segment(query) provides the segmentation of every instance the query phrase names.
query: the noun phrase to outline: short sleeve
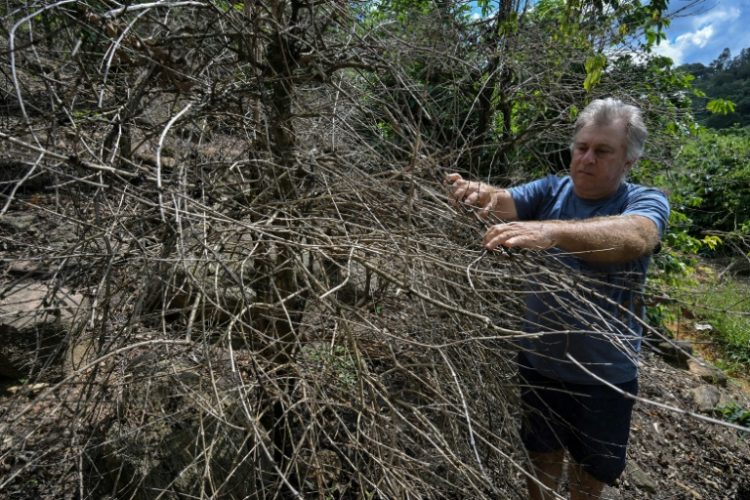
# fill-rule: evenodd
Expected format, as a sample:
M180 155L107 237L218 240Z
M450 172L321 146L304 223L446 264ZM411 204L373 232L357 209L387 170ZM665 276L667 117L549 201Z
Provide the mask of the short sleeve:
M638 215L646 217L653 221L656 225L661 235L665 232L669 218L670 210L668 199L662 191L652 188L639 186L629 194L628 199L623 215Z
M539 218L539 213L544 202L548 200L550 195L560 180L557 176L550 175L540 179L508 189L515 204L516 211L518 215L519 220L533 220Z

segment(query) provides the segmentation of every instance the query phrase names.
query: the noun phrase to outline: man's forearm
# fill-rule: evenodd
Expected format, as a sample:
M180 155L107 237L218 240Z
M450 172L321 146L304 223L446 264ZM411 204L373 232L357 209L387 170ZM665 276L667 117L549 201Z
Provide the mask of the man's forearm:
M635 215L630 216L616 216L579 220L524 221L496 224L487 229L483 239L483 245L489 250L494 250L499 247L516 248L527 248L535 250L543 250L555 247L574 254L581 259L591 262L610 263L627 262L651 253L659 242L659 234L655 223L646 217Z
M576 254L579 258L591 262L613 263L630 261L653 252L659 241L659 234L655 223L646 217L635 215L625 215L582 220L548 221L542 223L551 225L552 235L556 247L562 250Z

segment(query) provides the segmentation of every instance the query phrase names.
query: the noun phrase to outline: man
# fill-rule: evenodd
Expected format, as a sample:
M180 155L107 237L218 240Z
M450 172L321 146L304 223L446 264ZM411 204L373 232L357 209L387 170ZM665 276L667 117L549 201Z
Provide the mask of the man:
M640 345L644 307L641 296L650 257L658 246L668 220L670 205L661 191L625 182L626 175L641 156L647 134L639 108L612 98L594 100L581 113L576 121L569 175L563 178L551 176L507 190L479 182L469 182L456 173L446 176L454 199L473 207L482 216L508 221L490 226L482 241L489 251L502 247L546 250L579 285L563 287L560 280L541 280L528 296L524 331L535 333L522 341L519 359L524 414L521 433L537 477L528 479L530 499L552 498L561 476L564 450L571 456L570 483L572 499L598 498L605 484L612 484L623 472L633 400L623 394L637 394L637 355Z

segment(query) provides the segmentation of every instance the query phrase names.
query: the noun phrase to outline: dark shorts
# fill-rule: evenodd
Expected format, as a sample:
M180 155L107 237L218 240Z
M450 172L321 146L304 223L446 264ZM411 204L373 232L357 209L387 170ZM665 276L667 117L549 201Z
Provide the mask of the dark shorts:
M522 354L519 358L519 370L523 408L521 436L527 450L533 452L549 452L566 449L574 460L587 472L596 479L607 484L613 484L625 469L625 457L634 400L623 396L606 385L586 385L566 383L547 378L529 366ZM634 395L638 393L638 383L636 379L622 384L612 384L620 389Z

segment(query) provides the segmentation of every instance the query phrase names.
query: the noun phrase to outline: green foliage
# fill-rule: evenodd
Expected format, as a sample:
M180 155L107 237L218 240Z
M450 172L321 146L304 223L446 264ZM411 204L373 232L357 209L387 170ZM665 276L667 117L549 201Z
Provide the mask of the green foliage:
M699 92L695 94L693 106L697 119L703 124L711 128L720 129L730 128L735 124L742 126L750 125L750 61L750 48L744 48L738 57L732 58L729 49L725 49L712 63L707 66L697 63L680 66L679 70L689 74L695 78L694 85Z
M676 315L673 310L673 308L661 303L653 304L646 307L646 321L651 327L656 329L661 334L668 337L670 335L666 325L676 319Z
M681 266L675 271L659 266L653 275L650 284L670 296L672 301L653 304L647 308L647 319L651 325L663 329L664 325L675 322L687 308L695 318L696 322L709 324L712 328L701 333L716 349L712 354L717 357L716 364L728 372L747 373L750 366L750 284L745 280L728 276L719 277L712 267L702 264L695 258L671 250L666 253L669 261ZM708 242L701 242L701 246L714 244L715 240L709 239ZM658 255L657 260L665 258Z
M599 83L600 80L606 65L607 59L604 54L597 54L592 56L587 57L584 65L586 73L586 77L583 84L584 88L589 93L595 85Z
M750 368L750 283L743 279L729 276L718 277L712 267L705 265L706 260L699 260L695 256L669 249L656 257L659 265L653 268L649 286L659 291L658 295L668 295L672 300L649 305L646 310L646 318L649 324L668 335L666 325L673 324L682 317L685 309L689 310L697 323L707 323L712 327L700 334L713 346L712 355L719 367L731 373L747 373ZM708 242L700 241L700 249L715 242L709 238Z
M330 346L323 344L313 344L303 348L303 359L312 365L315 370L320 376L342 389L349 389L354 386L357 380L357 368L355 360L347 348L341 345Z
M715 99L710 101L706 105L706 109L712 113L716 114L725 115L735 112L735 104L731 101L724 99Z
M241 12L244 10L244 2L235 2L227 0L214 0L214 4L219 10L223 12L227 12L233 9L236 11Z
M671 199L677 210L682 211L692 220L691 234L697 234L705 228L722 231L733 231L741 229L750 223L750 214L746 209L750 204L750 129L731 129L727 131L716 132L709 130L701 130L690 140L686 142L677 158L678 171L674 172L671 179L673 188Z
M696 300L696 312L709 323L714 329L712 333L713 337L720 342L724 350L723 363L727 368L736 370L743 366L750 366L750 285L733 279L720 279L713 277L704 283Z
M731 423L750 428L750 409L736 403L732 403L717 408L716 410L719 415L721 415L724 420Z
M405 25L413 23L415 28L419 17L427 15L433 11L436 7L434 3L428 0L383 0L378 2L364 3L371 8L365 10L366 14L365 21L380 22L388 20L393 20ZM457 12L464 14L468 13L466 8L457 7Z
M660 253L655 256L654 263L657 271L654 277L658 286L665 286L671 288L688 288L696 285L695 273L699 262L698 256L702 253L715 251L722 243L722 239L714 235L707 235L701 238L691 235L689 231L692 227L692 221L683 213L672 209L670 216L670 226L662 241L663 247Z
M471 3L386 0L359 4L362 36L403 40L409 49L393 52L385 44L380 64L399 70L389 74L379 74L372 91L373 101L383 103L387 109L375 109L370 124L386 122L392 124L394 135L387 140L409 158L412 153L412 132L419 131L419 144L437 150L461 153L453 163L455 169L481 175L527 178L531 172L557 170L560 157L551 158L547 152L567 143L569 131L560 126L561 117L574 116L588 101L601 95L628 94L644 99L665 89L673 96L675 90L667 80L675 75L652 73L652 67L646 68L644 78L634 79L629 72L613 73L608 48L622 43L646 29L659 34L666 24L662 14L667 4L663 0L624 2L609 0L539 0L530 10L519 4L499 3L486 0ZM369 125L374 148L379 149L383 134ZM651 88L644 88L653 75L666 81ZM384 85L390 89L387 99L379 99ZM655 103L668 102L667 97L655 97ZM401 123L393 123L392 116L401 116ZM445 58L434 58L435 53L445 54Z

